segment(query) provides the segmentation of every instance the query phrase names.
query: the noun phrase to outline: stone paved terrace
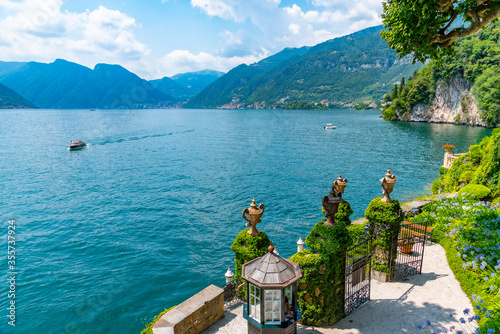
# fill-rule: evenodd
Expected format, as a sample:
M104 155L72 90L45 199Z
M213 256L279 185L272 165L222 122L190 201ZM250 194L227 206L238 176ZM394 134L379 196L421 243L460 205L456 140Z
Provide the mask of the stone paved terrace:
M409 277L397 282L380 283L372 279L371 286L371 300L350 315L331 327L320 328L299 325L298 334L331 334L338 333L347 334L418 333L416 325L427 320L436 325L435 329L440 332L443 326L457 325L457 322L449 317L449 313L454 314L457 319L463 316L463 310L467 308L472 309L469 299L461 289L459 284L448 265L444 250L440 245L434 244L425 246L422 274ZM240 334L247 333L247 325L242 316L242 304L240 303L228 308L224 318L205 331L204 334Z

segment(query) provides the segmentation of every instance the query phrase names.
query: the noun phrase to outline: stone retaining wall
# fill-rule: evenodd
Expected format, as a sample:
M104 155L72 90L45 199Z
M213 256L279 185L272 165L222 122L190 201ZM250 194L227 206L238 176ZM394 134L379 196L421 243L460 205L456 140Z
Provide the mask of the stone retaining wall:
M224 289L211 285L174 308L162 316L153 326L153 334L198 334L205 330L224 316Z

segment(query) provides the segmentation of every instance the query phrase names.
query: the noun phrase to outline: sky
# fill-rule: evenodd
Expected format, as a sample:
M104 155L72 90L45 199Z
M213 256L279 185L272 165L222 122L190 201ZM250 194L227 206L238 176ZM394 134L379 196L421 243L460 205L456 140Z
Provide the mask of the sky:
M242 63L251 64L289 47L312 46L330 39L346 35L365 28L381 24L382 0L140 0L0 0L0 61L36 61L48 63L60 58L92 68L98 63L118 64L147 80L208 69L226 72Z

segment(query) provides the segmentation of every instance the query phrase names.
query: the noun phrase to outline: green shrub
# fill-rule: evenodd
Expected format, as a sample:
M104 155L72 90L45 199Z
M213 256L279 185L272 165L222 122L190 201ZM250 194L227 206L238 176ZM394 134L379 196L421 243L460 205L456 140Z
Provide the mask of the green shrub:
M458 195L462 195L462 196L467 194L471 195L474 199L481 200L485 198L491 194L491 190L487 187L482 185L474 184L470 184L458 190Z
M364 225L366 224L352 224L354 225L350 225L347 227L351 240L352 238L351 245L352 246L353 246L365 239L365 232Z
M468 184L473 184L482 185L488 187L492 192L491 197L500 197L500 129L494 129L490 137L483 138L479 145L472 145L466 154L455 159L451 167L446 174L441 174L439 179L434 182L431 189L434 194L442 192L447 193L457 192L462 187Z

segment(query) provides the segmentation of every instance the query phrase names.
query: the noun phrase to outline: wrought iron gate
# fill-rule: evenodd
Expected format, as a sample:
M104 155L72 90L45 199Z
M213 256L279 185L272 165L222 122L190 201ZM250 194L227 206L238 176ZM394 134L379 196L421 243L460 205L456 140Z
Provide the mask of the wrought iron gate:
M400 279L417 274L421 274L422 270L423 259L425 244L427 237L427 223L416 223L404 222L401 227L401 230L398 236L397 245L397 255L394 269L394 279Z
M390 238L393 247L397 247L397 251L392 248L389 252L389 270L391 279L398 279L417 274L421 274L425 244L427 237L427 223L415 223L403 222L400 233L396 236L384 233L390 230L391 226L380 226L376 229L372 228L369 235L366 239L351 247L346 252L345 293L345 315L348 315L365 303L370 300L370 288L372 256L374 251L373 246L373 239L382 236ZM397 242L394 242L394 238L397 238Z
M351 313L366 302L370 300L371 261L371 247L372 239L368 238L349 248L346 252L345 294L345 302L344 306L346 315Z

